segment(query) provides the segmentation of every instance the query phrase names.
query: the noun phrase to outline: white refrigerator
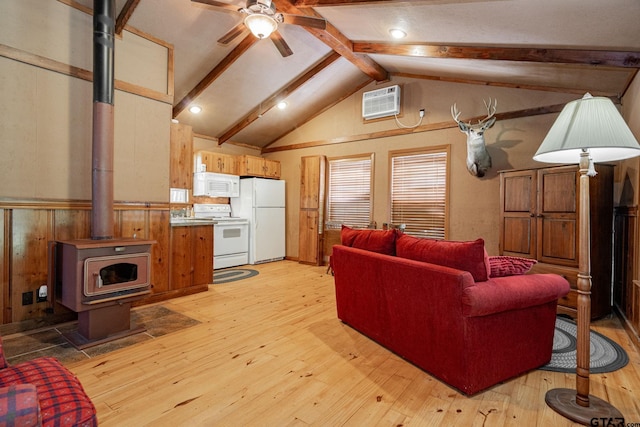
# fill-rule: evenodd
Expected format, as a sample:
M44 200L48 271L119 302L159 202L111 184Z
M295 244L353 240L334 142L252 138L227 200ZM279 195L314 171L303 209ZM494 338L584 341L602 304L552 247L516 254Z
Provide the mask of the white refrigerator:
M240 183L240 197L230 199L233 216L249 219L249 264L255 264L284 259L285 255L285 181L259 178L241 178Z

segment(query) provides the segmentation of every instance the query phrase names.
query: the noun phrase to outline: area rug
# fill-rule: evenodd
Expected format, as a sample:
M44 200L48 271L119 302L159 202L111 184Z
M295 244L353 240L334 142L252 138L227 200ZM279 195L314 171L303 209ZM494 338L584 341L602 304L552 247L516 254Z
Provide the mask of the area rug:
M227 283L244 279L258 275L260 273L256 270L250 269L223 269L225 270L214 271L213 278L213 284L220 284Z
M40 330L15 334L3 338L3 349L9 364L15 364L39 357L48 356L55 357L64 364L71 363L92 358L118 349L149 340L202 323L197 320L176 312L162 305L135 307L131 312L131 327L139 326L144 328L144 332L121 338L81 350L77 349L64 338L63 334L77 330L77 322L71 322Z
M573 320L562 317L557 317L556 322L552 355L550 363L539 369L558 372L576 373L576 357L577 341L576 337L577 325ZM626 352L620 345L605 336L594 331L590 331L590 373L600 373L611 372L626 366L629 360Z

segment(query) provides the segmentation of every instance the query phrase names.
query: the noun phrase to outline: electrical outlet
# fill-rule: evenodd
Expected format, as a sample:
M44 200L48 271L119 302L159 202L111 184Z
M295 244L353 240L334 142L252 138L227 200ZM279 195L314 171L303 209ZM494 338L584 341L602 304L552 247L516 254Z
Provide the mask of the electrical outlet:
M47 285L41 285L37 292L36 302L39 303L48 301L47 300L48 290Z
M23 306L33 304L34 300L33 293L33 291L29 291L27 292L23 292L22 295L22 304Z

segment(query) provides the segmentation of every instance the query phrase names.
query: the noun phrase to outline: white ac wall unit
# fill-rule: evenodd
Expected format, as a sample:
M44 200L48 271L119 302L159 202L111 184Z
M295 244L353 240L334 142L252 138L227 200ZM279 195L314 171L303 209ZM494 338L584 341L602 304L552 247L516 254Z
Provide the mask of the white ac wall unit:
M384 88L363 93L362 106L362 110L363 118L366 120L396 115L400 113L400 89L399 85L395 85Z

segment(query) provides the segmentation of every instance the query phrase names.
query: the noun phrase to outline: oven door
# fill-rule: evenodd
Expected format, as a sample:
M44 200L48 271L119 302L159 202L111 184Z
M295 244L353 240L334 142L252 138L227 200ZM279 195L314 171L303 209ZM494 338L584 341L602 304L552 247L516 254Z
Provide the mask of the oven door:
M248 223L228 223L220 222L214 225L214 257L218 256L249 252L248 251Z

